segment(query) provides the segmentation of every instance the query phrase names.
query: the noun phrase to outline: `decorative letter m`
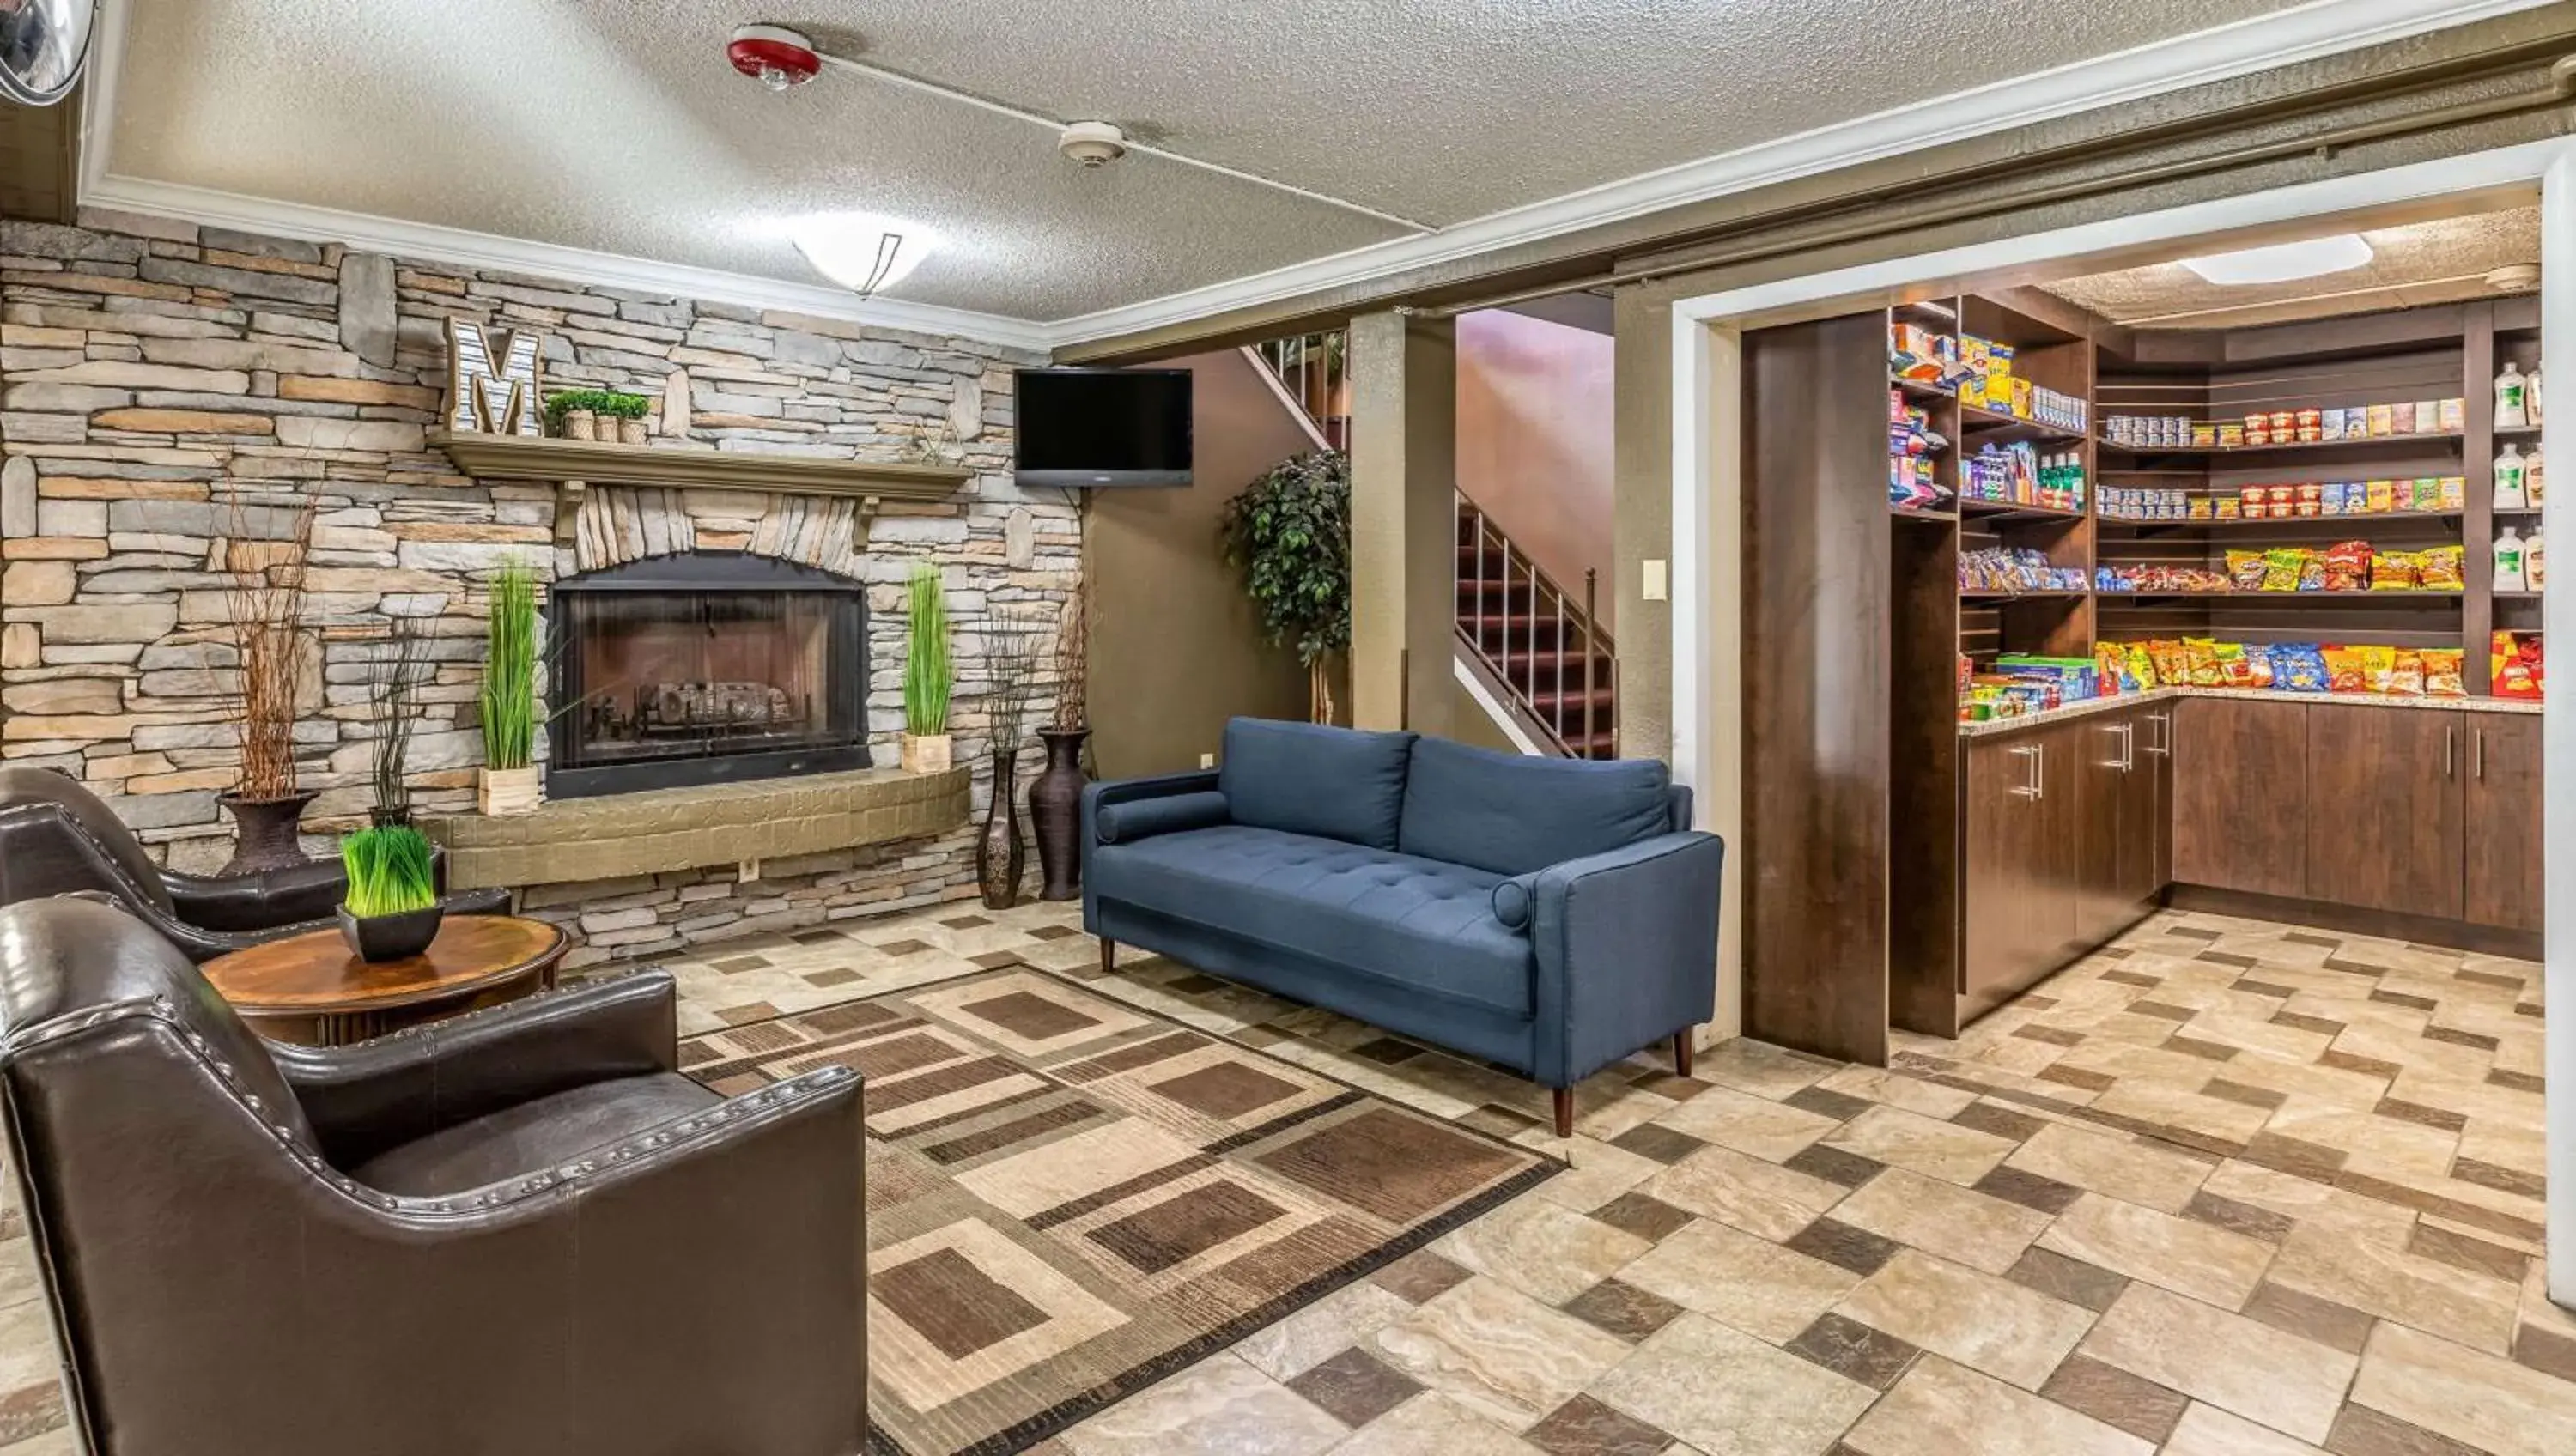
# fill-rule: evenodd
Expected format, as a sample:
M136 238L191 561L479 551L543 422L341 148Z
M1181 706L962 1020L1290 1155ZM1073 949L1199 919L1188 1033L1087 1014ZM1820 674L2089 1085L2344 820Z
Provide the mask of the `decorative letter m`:
M497 330L488 335L481 324L451 316L445 321L450 353L450 375L445 427L453 431L541 436L541 337L529 330Z

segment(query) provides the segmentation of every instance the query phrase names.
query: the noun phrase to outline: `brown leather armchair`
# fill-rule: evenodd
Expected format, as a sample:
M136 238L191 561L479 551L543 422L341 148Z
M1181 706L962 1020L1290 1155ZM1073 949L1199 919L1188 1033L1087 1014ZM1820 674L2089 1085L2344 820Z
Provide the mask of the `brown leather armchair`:
M345 873L337 861L322 861L257 875L200 878L155 866L136 837L103 801L71 777L47 768L0 767L0 905L91 890L114 896L198 962L266 941L329 927L346 889ZM506 912L508 892L494 889L446 897L443 903L451 914Z
M94 1456L849 1456L865 1434L863 1155L858 1075L829 1067L727 1101L676 1075L675 988L658 970L585 984L340 1050L271 1047L246 1029L185 958L134 917L87 899L49 899L0 908L0 1113L63 1352L72 1418Z

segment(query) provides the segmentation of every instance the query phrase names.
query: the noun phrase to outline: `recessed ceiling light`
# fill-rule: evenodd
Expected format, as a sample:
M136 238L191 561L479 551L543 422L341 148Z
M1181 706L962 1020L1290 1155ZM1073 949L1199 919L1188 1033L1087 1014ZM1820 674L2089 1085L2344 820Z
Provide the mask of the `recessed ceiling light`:
M809 263L826 277L864 297L900 282L938 245L936 235L919 225L867 214L843 213L805 219L791 226L790 235Z
M2344 234L2185 260L2180 265L2212 284L2235 286L2275 283L2334 273L2365 266L2375 257L2367 242L2357 234Z

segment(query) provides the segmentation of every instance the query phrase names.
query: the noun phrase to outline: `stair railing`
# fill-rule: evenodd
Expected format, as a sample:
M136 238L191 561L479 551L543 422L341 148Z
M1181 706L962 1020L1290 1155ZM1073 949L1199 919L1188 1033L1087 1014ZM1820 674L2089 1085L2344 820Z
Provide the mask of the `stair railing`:
M1580 606L1463 492L1455 492L1456 539L1471 555L1472 565L1459 574L1459 584L1471 588L1471 604L1458 613L1457 635L1511 695L1518 710L1552 738L1555 750L1570 757L1609 758L1617 756L1616 642L1598 625L1596 568L1586 568ZM1537 689L1542 653L1535 628L1542 619L1553 620L1552 694ZM1523 668L1514 669L1514 616L1522 616ZM1580 678L1580 703L1569 712L1569 657ZM1529 612L1517 615L1513 603L1515 580L1529 593ZM1486 649L1487 629L1500 622L1497 650ZM1488 564L1499 551L1499 580ZM1570 654L1569 645L1579 637L1580 648Z
M1255 357L1266 366L1288 396L1306 413L1331 449L1348 449L1346 333L1337 330L1272 339L1251 347Z

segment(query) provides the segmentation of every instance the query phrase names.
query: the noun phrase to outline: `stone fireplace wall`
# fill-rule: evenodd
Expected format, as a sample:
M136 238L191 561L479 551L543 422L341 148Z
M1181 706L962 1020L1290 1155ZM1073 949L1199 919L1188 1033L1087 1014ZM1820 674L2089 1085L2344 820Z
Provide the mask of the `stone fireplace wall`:
M469 807L481 747L474 723L487 573L514 555L561 575L688 543L765 550L872 583L871 748L889 766L900 734L901 583L916 559L936 560L947 574L960 674L955 725L959 762L984 763L982 619L995 605L1056 603L1079 581L1079 513L1061 499L1022 498L1011 481L1011 368L1036 361L992 344L381 256L158 219L89 212L80 227L0 223L0 759L61 767L88 782L173 867L204 871L227 857L233 832L214 802L236 770L223 567L281 535L300 502L318 507L308 584L315 624L298 737L303 784L321 791L306 824L326 832L363 816L376 719L370 673L391 617L421 621L436 670L408 762L416 800L431 810ZM656 398L655 444L895 460L922 449L977 473L951 503L884 506L862 554L849 551L850 502L737 493L595 490L583 502L579 550L555 549L551 488L467 479L425 442L441 404L447 315L545 332L547 387L621 387ZM522 903L581 930L588 960L971 894L970 833L770 864L748 885L724 870L529 888Z

